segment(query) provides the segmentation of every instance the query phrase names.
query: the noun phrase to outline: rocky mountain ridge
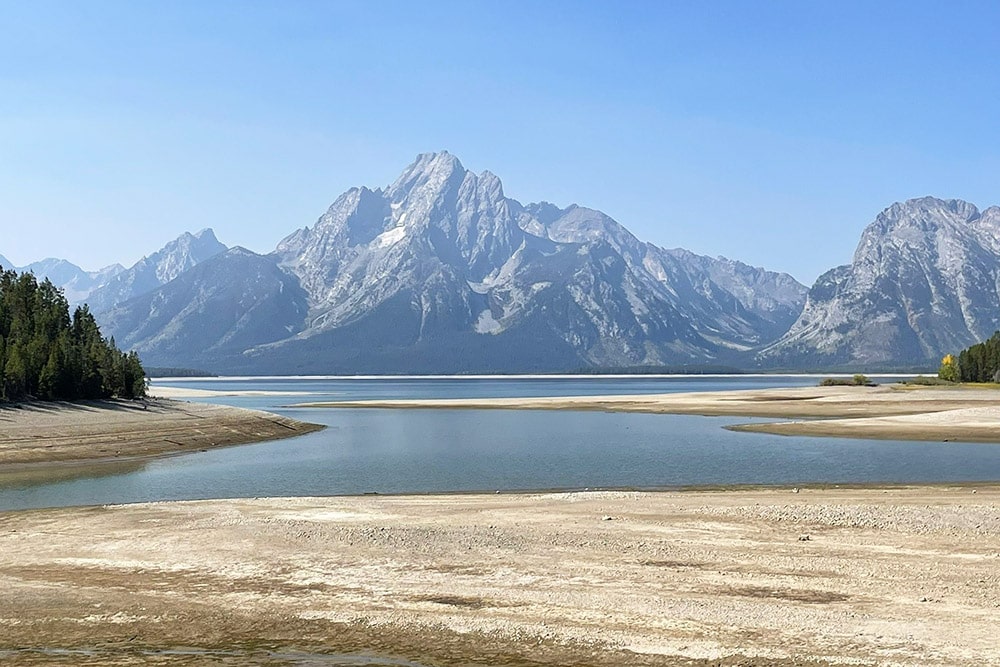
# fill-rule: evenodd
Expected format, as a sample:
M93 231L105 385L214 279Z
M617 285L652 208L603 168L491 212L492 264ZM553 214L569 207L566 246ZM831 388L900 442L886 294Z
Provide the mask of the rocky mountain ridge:
M228 249L219 242L211 229L204 229L196 233L185 233L151 255L144 257L128 269L117 263L95 271L87 271L66 259L48 258L20 267L15 266L0 254L0 266L22 272L32 272L38 280L47 279L62 289L68 301L74 306L86 302L93 312L105 311L129 299L149 292L165 284L202 261Z
M206 362L229 355L235 351L287 337L300 329L306 313L305 295L292 276L280 270L272 259L239 247L234 247L200 262L160 288L148 291L98 315L98 319L116 338L138 349L156 365L173 360L185 362L194 359Z

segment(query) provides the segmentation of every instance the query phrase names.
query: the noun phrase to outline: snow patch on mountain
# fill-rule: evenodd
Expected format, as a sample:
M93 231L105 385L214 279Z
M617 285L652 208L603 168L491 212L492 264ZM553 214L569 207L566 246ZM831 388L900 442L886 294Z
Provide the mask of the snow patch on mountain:
M384 232L375 238L373 243L376 248L382 248L390 246L402 240L406 235L406 227L398 226Z

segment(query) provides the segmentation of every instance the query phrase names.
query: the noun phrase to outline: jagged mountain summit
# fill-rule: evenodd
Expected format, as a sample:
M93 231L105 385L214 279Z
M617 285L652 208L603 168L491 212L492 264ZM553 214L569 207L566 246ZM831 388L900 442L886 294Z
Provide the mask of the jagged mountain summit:
M229 249L218 241L212 229L204 229L194 234L185 233L156 252L140 260L127 270L123 269L97 289L93 290L86 299L91 311L95 313L101 313L133 298L144 295L164 285L200 263Z
M592 367L727 363L776 338L796 318L807 290L788 276L725 260L666 250L640 241L604 213L576 206L562 209L549 204L524 205L506 196L497 175L467 171L457 158L445 152L421 155L391 185L380 189L354 188L343 194L312 227L302 228L285 238L271 255L252 258L274 287L259 294L250 288L254 275L219 269L186 274L141 298L121 303L103 322L121 343L138 348L147 362L157 365L195 365L221 371L283 373L436 372L568 370ZM222 325L200 326L201 313L219 315L221 294L242 294L242 310L225 315L233 327L245 312L238 337L224 337ZM284 298L280 327L266 327L258 313L273 311ZM290 284L264 268L266 261L294 280ZM228 274L225 291L210 283ZM228 253L212 261L221 267L232 260ZM190 331L217 332L199 339ZM257 310L258 297L273 305Z
M981 211L967 202L926 197L897 203L884 210L863 233L852 262L823 274L810 290L804 310L786 334L758 354L760 362L807 369L843 365L893 367L936 363L944 353L955 352L987 338L1000 327L1000 206Z
M74 306L86 303L92 312L99 313L108 310L132 298L148 293L172 280L199 263L228 250L227 246L219 242L211 229L204 229L194 234L185 233L156 252L142 259L127 270L118 263L95 271L87 271L65 259L49 258L34 262L23 267L17 267L0 255L0 264L3 268L33 273L38 280L47 279L62 290L70 304Z

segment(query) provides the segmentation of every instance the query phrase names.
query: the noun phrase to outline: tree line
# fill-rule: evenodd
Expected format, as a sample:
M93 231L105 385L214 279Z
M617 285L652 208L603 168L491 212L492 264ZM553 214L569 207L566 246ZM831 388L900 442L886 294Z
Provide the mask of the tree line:
M70 316L69 305L62 292L47 279L39 283L33 274L0 269L0 400L13 401L35 398L52 400L98 399L116 397L129 399L145 396L145 373L136 352L124 353L116 347L113 339L104 338L87 306L78 307Z
M944 357L939 373L939 378L954 382L1000 382L1000 332L996 332L992 337L981 343L973 345L959 353L957 358L949 354Z
M1000 331L987 340L970 347L960 353L958 359L959 375L961 382L997 382L1000 371Z

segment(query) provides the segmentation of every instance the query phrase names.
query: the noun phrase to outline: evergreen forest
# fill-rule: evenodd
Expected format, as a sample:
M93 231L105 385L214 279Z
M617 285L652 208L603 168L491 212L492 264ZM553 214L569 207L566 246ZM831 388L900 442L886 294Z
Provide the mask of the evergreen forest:
M0 401L102 399L116 397L130 399L145 396L145 373L136 352L122 353L113 341L103 338L93 316L86 306L78 307L70 316L69 305L62 292L47 279L39 283L33 274L0 269Z
M995 382L1000 381L1000 332L996 332L993 336L984 342L972 346L959 353L958 362L959 379L963 382Z

